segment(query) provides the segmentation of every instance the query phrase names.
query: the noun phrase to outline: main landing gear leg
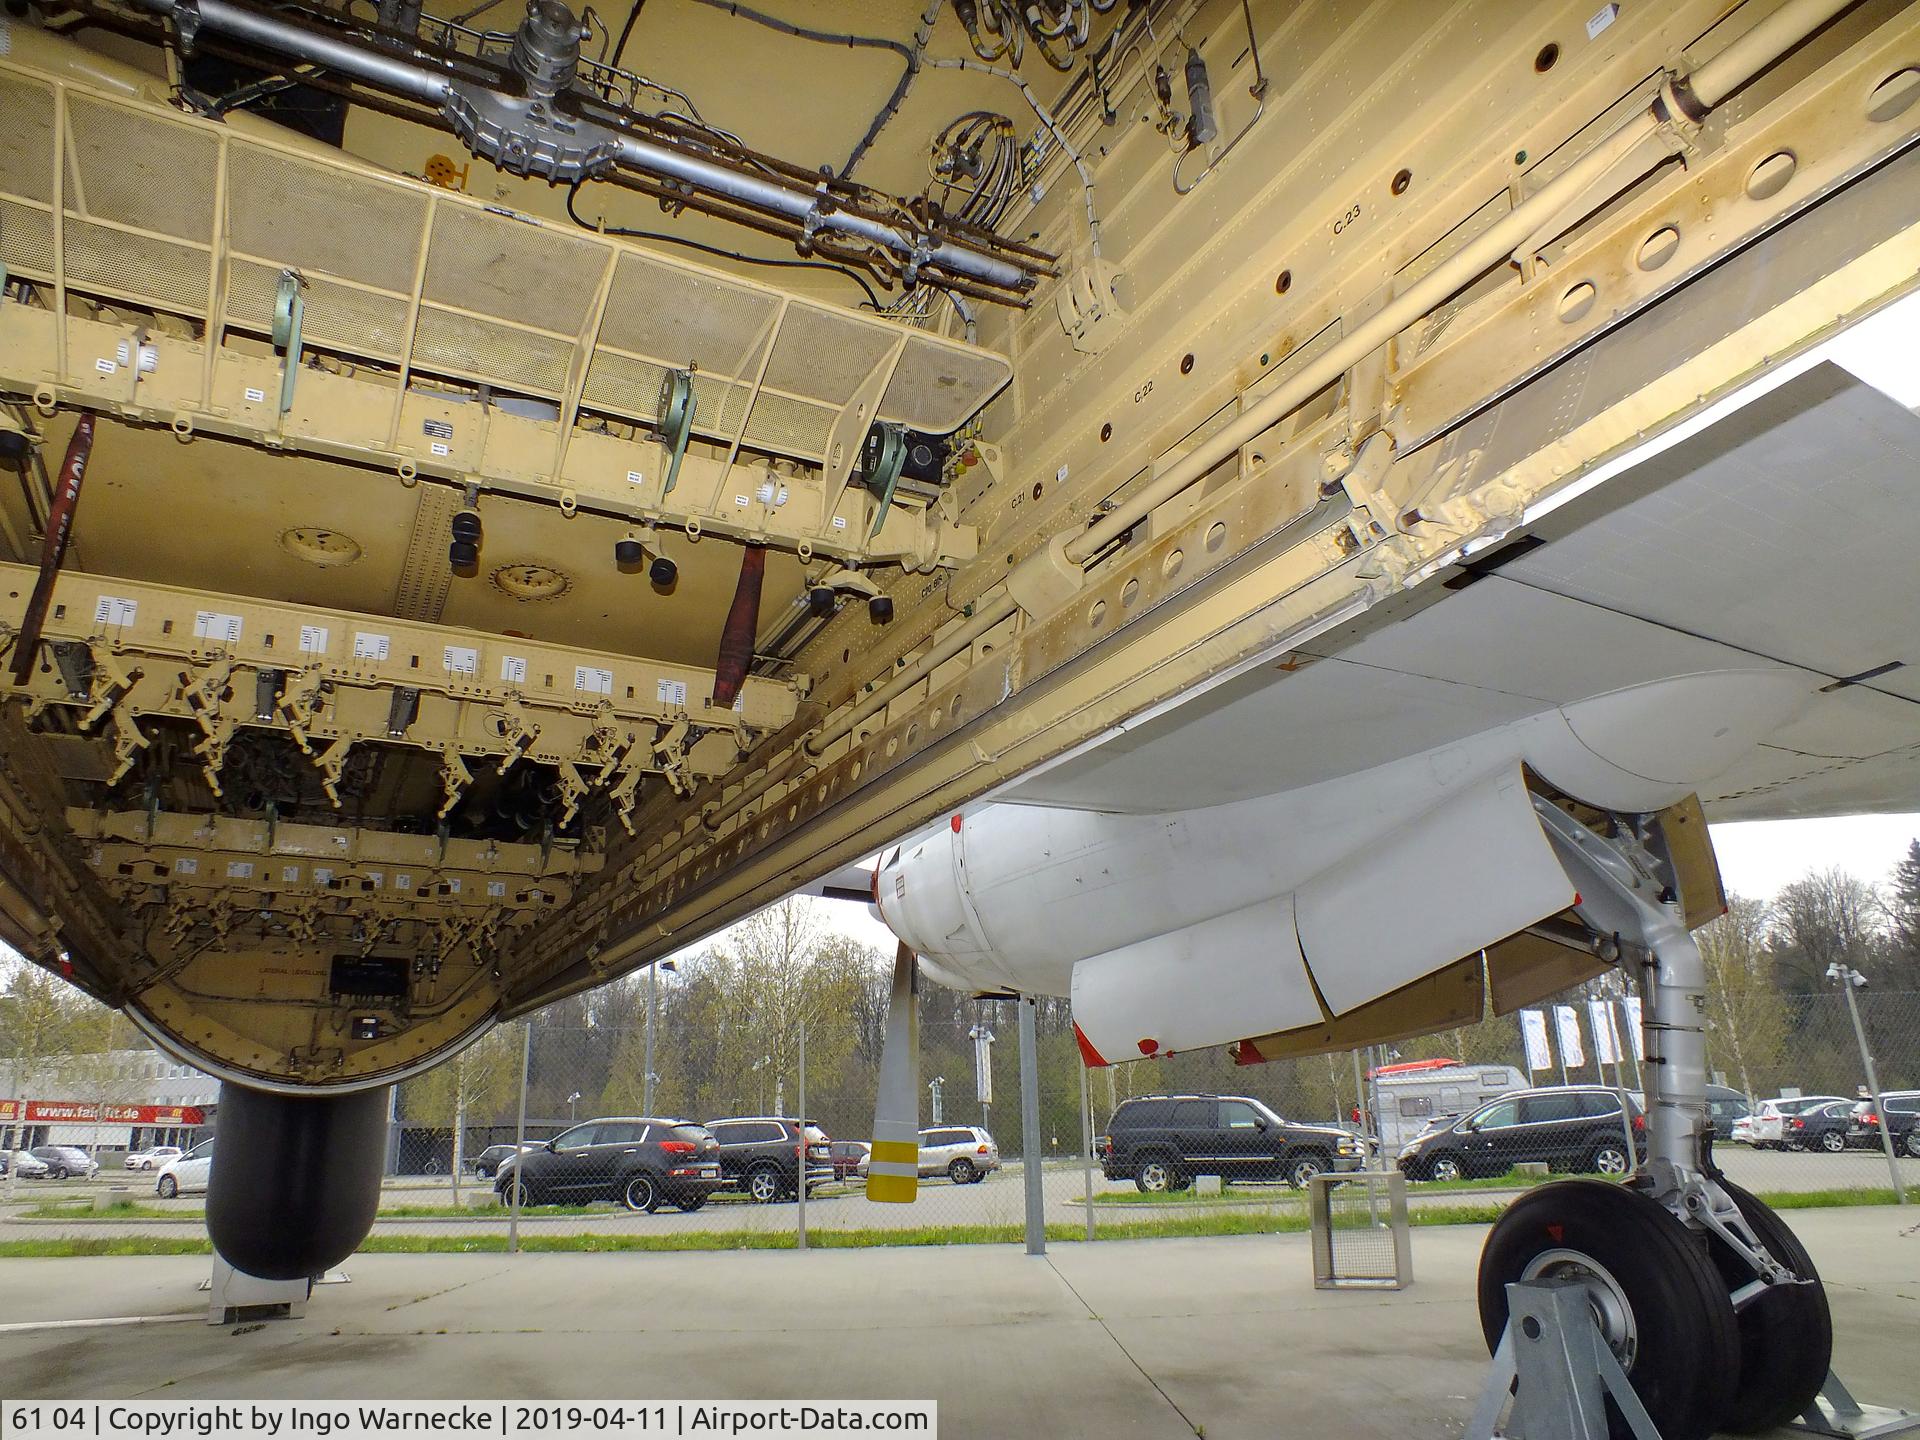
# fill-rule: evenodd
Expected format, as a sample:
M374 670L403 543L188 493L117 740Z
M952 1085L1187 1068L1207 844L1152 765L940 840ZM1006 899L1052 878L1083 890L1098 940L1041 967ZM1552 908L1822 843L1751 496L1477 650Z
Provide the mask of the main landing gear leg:
M1627 1184L1577 1180L1541 1186L1511 1205L1489 1235L1480 1266L1479 1301L1486 1342L1496 1352L1508 1327L1509 1284L1538 1281L1578 1287L1601 1336L1663 1440L1702 1440L1719 1431L1754 1433L1820 1414L1822 1434L1860 1434L1826 1427L1840 1412L1820 1410L1822 1393L1845 1393L1829 1371L1833 1335L1825 1293L1808 1253L1769 1207L1723 1177L1712 1163L1706 1116L1706 966L1685 921L1678 883L1657 816L1615 816L1600 834L1542 797L1535 809L1582 898L1576 912L1599 951L1641 974L1647 1141L1645 1157ZM1610 1394L1604 1405L1612 1436L1624 1440L1638 1430Z

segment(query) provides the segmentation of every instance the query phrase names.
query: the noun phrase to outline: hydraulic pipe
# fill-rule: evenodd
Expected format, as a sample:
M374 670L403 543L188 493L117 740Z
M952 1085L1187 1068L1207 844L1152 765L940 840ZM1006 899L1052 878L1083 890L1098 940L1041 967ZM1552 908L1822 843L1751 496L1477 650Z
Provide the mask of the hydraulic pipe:
M27 684L37 654L40 635L52 596L54 583L63 561L70 536L73 517L94 442L96 418L92 412L83 412L77 421L50 504L38 574L15 639L12 672L15 684Z
M883 221L833 208L811 189L795 188L632 135L617 136L619 162L651 176L679 181L820 231L842 234L885 247L900 257L914 258L920 242ZM190 0L199 28L225 34L282 54L323 65L326 69L441 110L454 96L454 78L417 63L223 0ZM929 244L920 261L1003 289L1019 291L1031 283L1029 270L948 239ZM175 15L187 0L135 0L142 8L160 15Z
M1721 103L1749 79L1853 4L1855 0L1789 0L1687 76L1687 86L1696 100L1709 109Z

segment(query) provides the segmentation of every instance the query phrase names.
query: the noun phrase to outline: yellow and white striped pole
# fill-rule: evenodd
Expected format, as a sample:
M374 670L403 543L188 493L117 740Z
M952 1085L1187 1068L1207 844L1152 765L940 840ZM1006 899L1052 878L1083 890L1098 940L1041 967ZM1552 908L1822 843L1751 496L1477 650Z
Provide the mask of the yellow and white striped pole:
M885 1203L913 1203L917 1194L918 1164L918 974L916 953L903 942L897 949L881 1062L866 1194L869 1200Z

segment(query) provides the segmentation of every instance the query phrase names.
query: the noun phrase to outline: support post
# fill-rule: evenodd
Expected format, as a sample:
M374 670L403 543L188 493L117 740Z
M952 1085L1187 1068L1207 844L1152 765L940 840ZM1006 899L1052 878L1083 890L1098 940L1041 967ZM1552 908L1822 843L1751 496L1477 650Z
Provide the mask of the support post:
M523 1039L518 1094L515 1152L512 1162L514 1166L514 1179L510 1191L510 1210L507 1248L509 1253L518 1253L519 1245L518 1228L522 1205L523 1186L520 1179L525 1147L526 1104L530 1064L531 1020L523 1022Z
M1094 1135L1086 1065L1078 1067L1080 1117L1082 1130L1083 1194L1086 1240L1092 1242L1097 1237L1094 1211L1093 1166L1092 1152Z
M807 1249L807 1220L806 1216L809 1166L809 1142L806 1097L806 1026L803 1018L798 1025L797 1057L798 1061L797 1097L799 1131L796 1184L796 1236L797 1248L803 1251Z
M1037 1256L1045 1254L1044 1198L1040 1136L1036 1023L1036 1003L1033 997L1022 995L1018 1001L1023 1164L1025 1191L1025 1237L1027 1254Z
M654 1116L654 1031L656 1009L656 993L658 960L647 966L647 989L643 1055L643 1112L649 1119Z
M1891 1131L1874 1060L1870 1052L1854 993L1859 979L1859 973L1844 965L1837 967L1837 978L1845 995L1879 1129L1881 1141L1897 1203L1906 1204L1907 1200L1891 1136Z

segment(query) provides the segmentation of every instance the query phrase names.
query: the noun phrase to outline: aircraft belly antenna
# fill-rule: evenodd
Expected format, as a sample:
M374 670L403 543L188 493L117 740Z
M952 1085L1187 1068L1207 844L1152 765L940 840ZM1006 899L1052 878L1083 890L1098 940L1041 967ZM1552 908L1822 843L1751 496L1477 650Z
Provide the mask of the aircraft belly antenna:
M661 494L671 493L675 486L690 437L697 404L692 388L692 372L684 370L669 371L662 387L660 433L669 450L669 461Z

